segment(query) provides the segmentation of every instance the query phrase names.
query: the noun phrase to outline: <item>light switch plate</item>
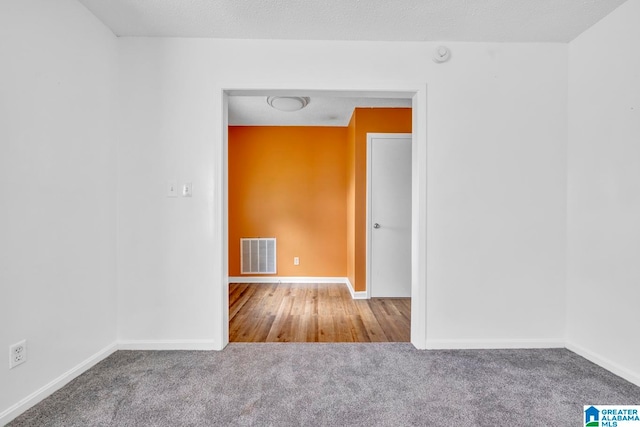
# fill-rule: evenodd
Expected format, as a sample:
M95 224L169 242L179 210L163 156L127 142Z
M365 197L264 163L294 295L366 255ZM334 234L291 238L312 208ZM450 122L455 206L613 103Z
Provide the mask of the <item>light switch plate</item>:
M167 184L167 197L177 197L178 192L177 181L168 181Z
M185 197L192 197L192 183L190 182L186 182L188 183L184 183L182 187L182 196Z

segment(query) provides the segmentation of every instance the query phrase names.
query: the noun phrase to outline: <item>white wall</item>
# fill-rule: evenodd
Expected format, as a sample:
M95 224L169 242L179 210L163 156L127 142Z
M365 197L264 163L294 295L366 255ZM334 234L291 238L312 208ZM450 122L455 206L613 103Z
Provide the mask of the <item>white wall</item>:
M640 342L637 338L640 328L640 216L640 54L639 0L630 0L569 44L569 151L568 174L568 293L567 340L570 348L640 385Z
M427 124L429 131L427 261L428 275L427 316L428 338L437 347L546 347L563 345L565 306L564 294L566 229L566 202L567 73L565 45L496 45L453 46L453 56L450 67L439 67L425 74L431 83Z
M0 7L0 227L0 425L16 412L6 411L29 395L115 342L116 336L115 308L116 192L115 143L112 137L112 104L117 64L116 37L75 0L2 0ZM9 371L7 362L8 346L22 339L28 339L28 362Z
M441 66L430 61L434 44L272 41L229 41L194 39L120 39L120 45L122 111L118 160L118 338L135 347L146 340L149 347L212 347L221 329L215 307L220 305L222 268L213 261L219 259L214 230L221 209L216 203L219 160L215 148L221 141L222 100L216 89L225 82L254 81L257 88L265 83L304 87L308 82L419 81L428 83L427 125L428 131L428 232L427 253L428 289L427 335L431 347L563 345L565 302L567 87L566 44L478 44L450 43L454 58ZM193 181L194 193L192 199L165 198L166 180Z

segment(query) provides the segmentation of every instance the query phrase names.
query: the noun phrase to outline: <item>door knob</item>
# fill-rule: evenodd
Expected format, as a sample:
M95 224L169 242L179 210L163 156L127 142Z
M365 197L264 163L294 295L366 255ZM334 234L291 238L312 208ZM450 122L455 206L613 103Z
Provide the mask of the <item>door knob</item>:
M373 227L376 229L379 229L381 227L379 223L375 223Z

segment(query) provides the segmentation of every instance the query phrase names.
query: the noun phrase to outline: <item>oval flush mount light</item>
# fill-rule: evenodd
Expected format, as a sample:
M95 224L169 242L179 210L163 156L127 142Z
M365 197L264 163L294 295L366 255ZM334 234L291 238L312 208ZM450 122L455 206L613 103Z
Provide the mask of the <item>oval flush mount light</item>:
M443 46L438 46L434 53L433 60L433 61L437 63L443 63L449 60L451 55L450 51L447 47Z
M290 112L301 110L309 104L311 98L305 97L279 96L271 96L267 98L267 102L271 107L281 111Z

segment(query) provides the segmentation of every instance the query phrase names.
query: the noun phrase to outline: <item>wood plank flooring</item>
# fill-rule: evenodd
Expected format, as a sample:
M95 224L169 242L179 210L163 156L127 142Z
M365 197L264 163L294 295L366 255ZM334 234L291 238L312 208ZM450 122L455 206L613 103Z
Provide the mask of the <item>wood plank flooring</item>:
M369 300L353 300L345 284L245 284L231 283L229 287L229 338L231 342L410 342L410 298L373 298Z

